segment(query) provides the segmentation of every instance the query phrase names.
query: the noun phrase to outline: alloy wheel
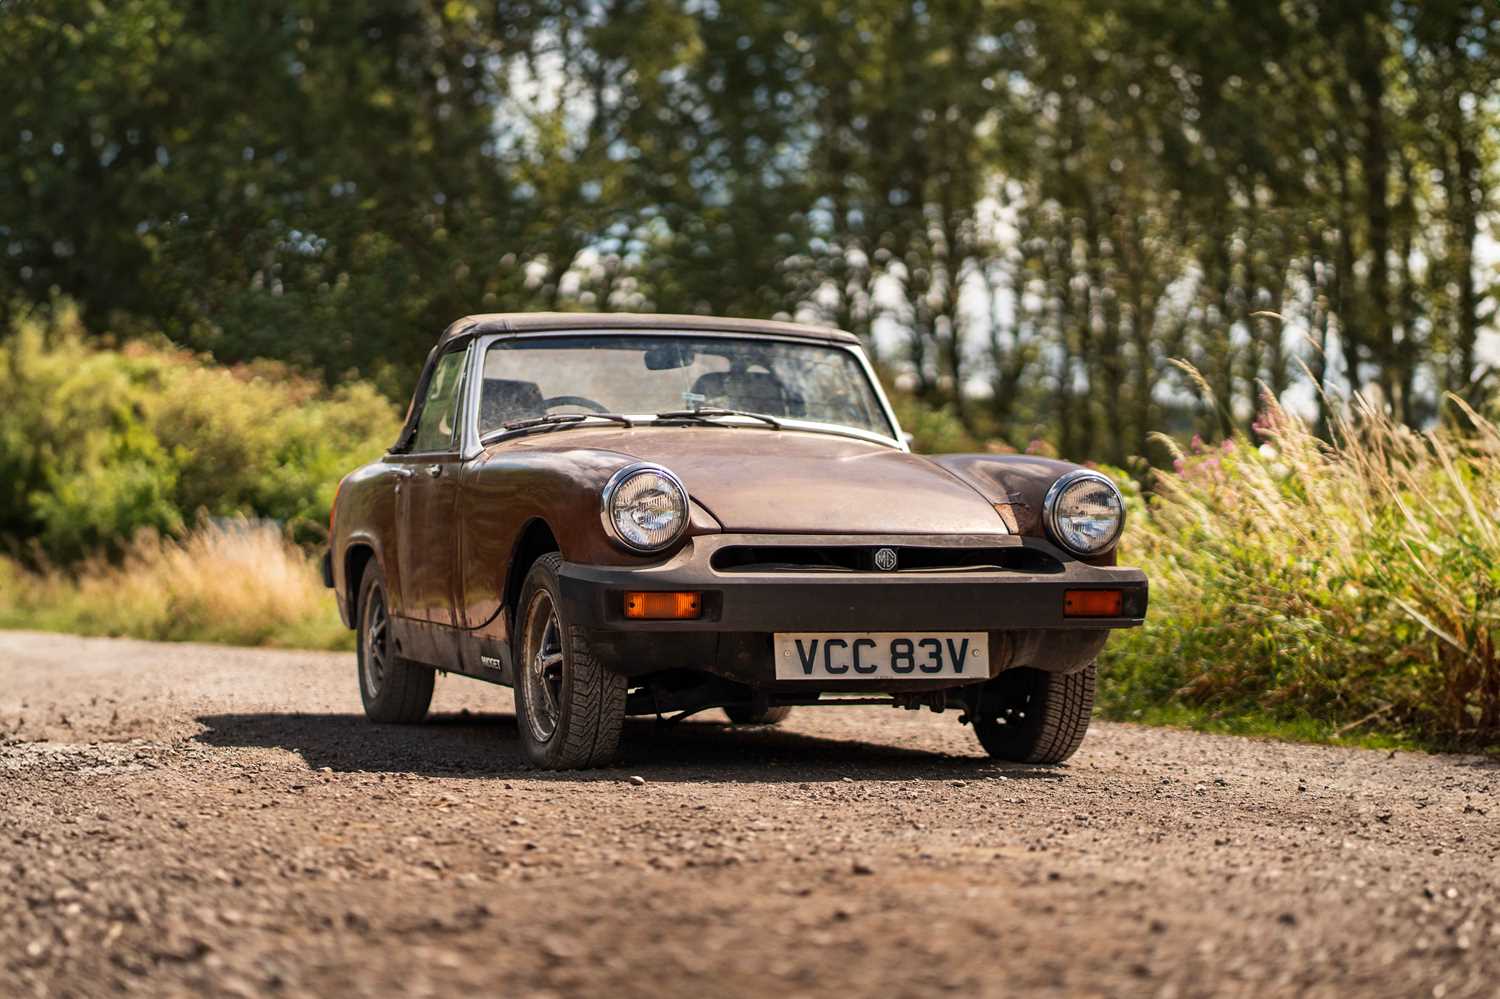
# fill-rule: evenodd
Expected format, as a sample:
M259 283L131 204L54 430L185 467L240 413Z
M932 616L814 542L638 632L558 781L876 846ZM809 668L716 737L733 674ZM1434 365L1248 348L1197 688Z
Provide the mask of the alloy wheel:
M389 652L389 621L382 590L378 586L370 591L365 610L365 626L363 640L362 672L367 694L371 699L378 697L384 681Z
M539 743L546 743L556 731L561 713L564 654L562 644L561 622L551 595L544 588L535 594L528 609L524 634L522 666L527 720L533 738Z

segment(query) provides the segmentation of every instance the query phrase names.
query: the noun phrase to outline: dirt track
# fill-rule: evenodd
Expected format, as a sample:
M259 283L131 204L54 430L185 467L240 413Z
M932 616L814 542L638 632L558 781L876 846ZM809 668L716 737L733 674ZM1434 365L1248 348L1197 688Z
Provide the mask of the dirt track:
M990 764L955 718L877 708L799 711L782 729L735 730L708 720L658 732L649 721L628 726L628 760L616 770L562 776L529 771L520 760L508 692L460 679L441 680L433 720L417 729L377 728L360 718L352 658L0 633L0 877L0 994L261 994L902 995L953 994L1494 996L1500 988L1500 768L1492 761L1291 746L1099 723L1069 767L1041 769Z

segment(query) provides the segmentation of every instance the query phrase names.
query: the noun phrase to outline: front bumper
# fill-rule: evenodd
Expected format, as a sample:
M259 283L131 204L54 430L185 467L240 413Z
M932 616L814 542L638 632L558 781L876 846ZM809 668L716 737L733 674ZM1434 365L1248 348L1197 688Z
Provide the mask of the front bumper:
M854 537L774 538L739 535L697 536L665 562L639 567L603 567L565 562L560 573L562 596L571 621L588 632L592 649L611 667L628 675L672 667L703 669L756 685L775 685L770 636L777 632L926 632L985 631L991 635L991 673L1022 664L1065 672L1082 667L1098 653L1110 630L1140 625L1146 612L1149 584L1138 569L1093 566L1073 560L1041 539L1006 536L975 538ZM713 567L715 552L727 546L843 545L912 547L970 545L975 547L1036 549L1055 567L1051 571L973 570L902 572L836 572L818 571L720 572ZM702 592L703 616L692 620L633 620L623 616L626 591L680 591ZM1064 592L1082 589L1120 589L1124 615L1110 618L1064 616ZM912 689L909 681L896 681L901 689Z

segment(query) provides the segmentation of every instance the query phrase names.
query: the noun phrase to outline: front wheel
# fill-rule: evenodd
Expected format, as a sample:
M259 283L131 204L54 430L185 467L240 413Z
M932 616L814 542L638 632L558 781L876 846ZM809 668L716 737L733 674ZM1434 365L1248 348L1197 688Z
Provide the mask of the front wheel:
M419 722L426 716L434 690L435 670L402 658L396 653L390 630L390 618L385 581L379 567L372 564L365 573L360 587L357 654L361 699L367 717L374 722L406 724Z
M1053 764L1067 760L1079 748L1089 726L1096 688L1096 665L1091 661L1084 669L1071 673L1054 673L1026 667L1009 669L983 685L970 709L976 734L983 748L994 758L1022 763Z
M588 768L604 765L614 759L620 743L627 689L626 678L603 667L591 654L584 633L567 622L558 579L561 556L555 553L539 558L526 577L518 607L514 649L516 714L521 741L530 760L538 767L553 770Z

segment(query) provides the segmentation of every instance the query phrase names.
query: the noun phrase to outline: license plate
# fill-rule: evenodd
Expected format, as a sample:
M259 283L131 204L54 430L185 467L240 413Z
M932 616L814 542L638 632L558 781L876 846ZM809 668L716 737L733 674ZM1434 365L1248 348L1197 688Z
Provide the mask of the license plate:
M924 633L778 633L773 637L777 680L810 680L915 679L987 677L988 673L987 633Z

